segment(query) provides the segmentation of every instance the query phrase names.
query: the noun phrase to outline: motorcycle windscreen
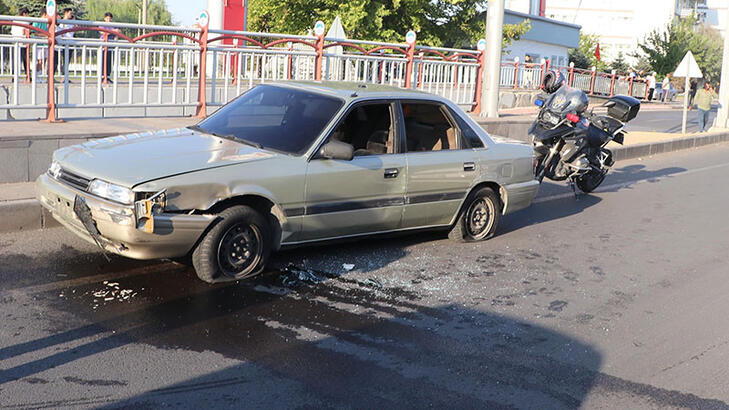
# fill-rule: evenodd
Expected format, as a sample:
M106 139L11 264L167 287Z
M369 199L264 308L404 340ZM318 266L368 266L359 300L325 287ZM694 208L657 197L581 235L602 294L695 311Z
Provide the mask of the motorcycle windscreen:
M555 137L565 137L570 134L574 132L574 130L572 127L565 125L561 125L554 129L547 129L537 122L536 122L530 127L529 134L533 136L535 140L544 141L549 140Z

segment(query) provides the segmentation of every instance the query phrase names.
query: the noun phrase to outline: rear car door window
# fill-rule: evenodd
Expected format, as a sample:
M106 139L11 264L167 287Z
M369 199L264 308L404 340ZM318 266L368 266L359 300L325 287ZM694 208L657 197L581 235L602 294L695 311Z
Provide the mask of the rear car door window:
M457 129L444 112L444 108L441 104L424 102L403 102L402 107L403 119L407 144L407 152L439 151L444 150L454 150L460 148L457 137L458 133Z

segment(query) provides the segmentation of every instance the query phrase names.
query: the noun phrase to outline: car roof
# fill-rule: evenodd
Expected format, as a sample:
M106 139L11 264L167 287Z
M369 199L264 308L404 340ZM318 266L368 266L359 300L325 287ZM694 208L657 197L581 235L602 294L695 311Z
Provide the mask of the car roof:
M284 86L338 97L348 101L363 99L377 98L388 99L405 99L412 98L421 99L425 98L438 101L444 101L441 97L433 94L411 89L404 89L399 87L387 85L358 82L318 81L282 81L267 84L271 85Z

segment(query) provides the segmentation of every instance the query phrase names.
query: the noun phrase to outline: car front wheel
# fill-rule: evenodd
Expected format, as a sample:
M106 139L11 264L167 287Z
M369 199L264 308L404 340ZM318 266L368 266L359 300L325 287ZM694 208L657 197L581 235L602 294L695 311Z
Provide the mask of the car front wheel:
M476 191L469 196L466 201L459 217L449 234L450 239L461 242L470 242L479 241L491 238L495 233L500 218L501 204L499 197L491 188L485 187Z
M218 216L217 222L205 235L193 252L192 257L192 262L198 277L204 281L211 283L229 280L236 280L248 278L261 272L265 266L268 257L271 251L271 240L270 229L265 217L249 206L233 206L222 211Z

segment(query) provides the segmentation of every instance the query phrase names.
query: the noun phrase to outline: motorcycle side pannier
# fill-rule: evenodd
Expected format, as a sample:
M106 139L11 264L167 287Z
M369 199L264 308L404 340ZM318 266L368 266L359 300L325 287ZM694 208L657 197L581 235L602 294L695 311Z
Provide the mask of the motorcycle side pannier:
M604 105L608 106L608 115L624 123L629 121L636 117L640 108L640 101L632 97L623 95L616 95L608 100L608 102Z

